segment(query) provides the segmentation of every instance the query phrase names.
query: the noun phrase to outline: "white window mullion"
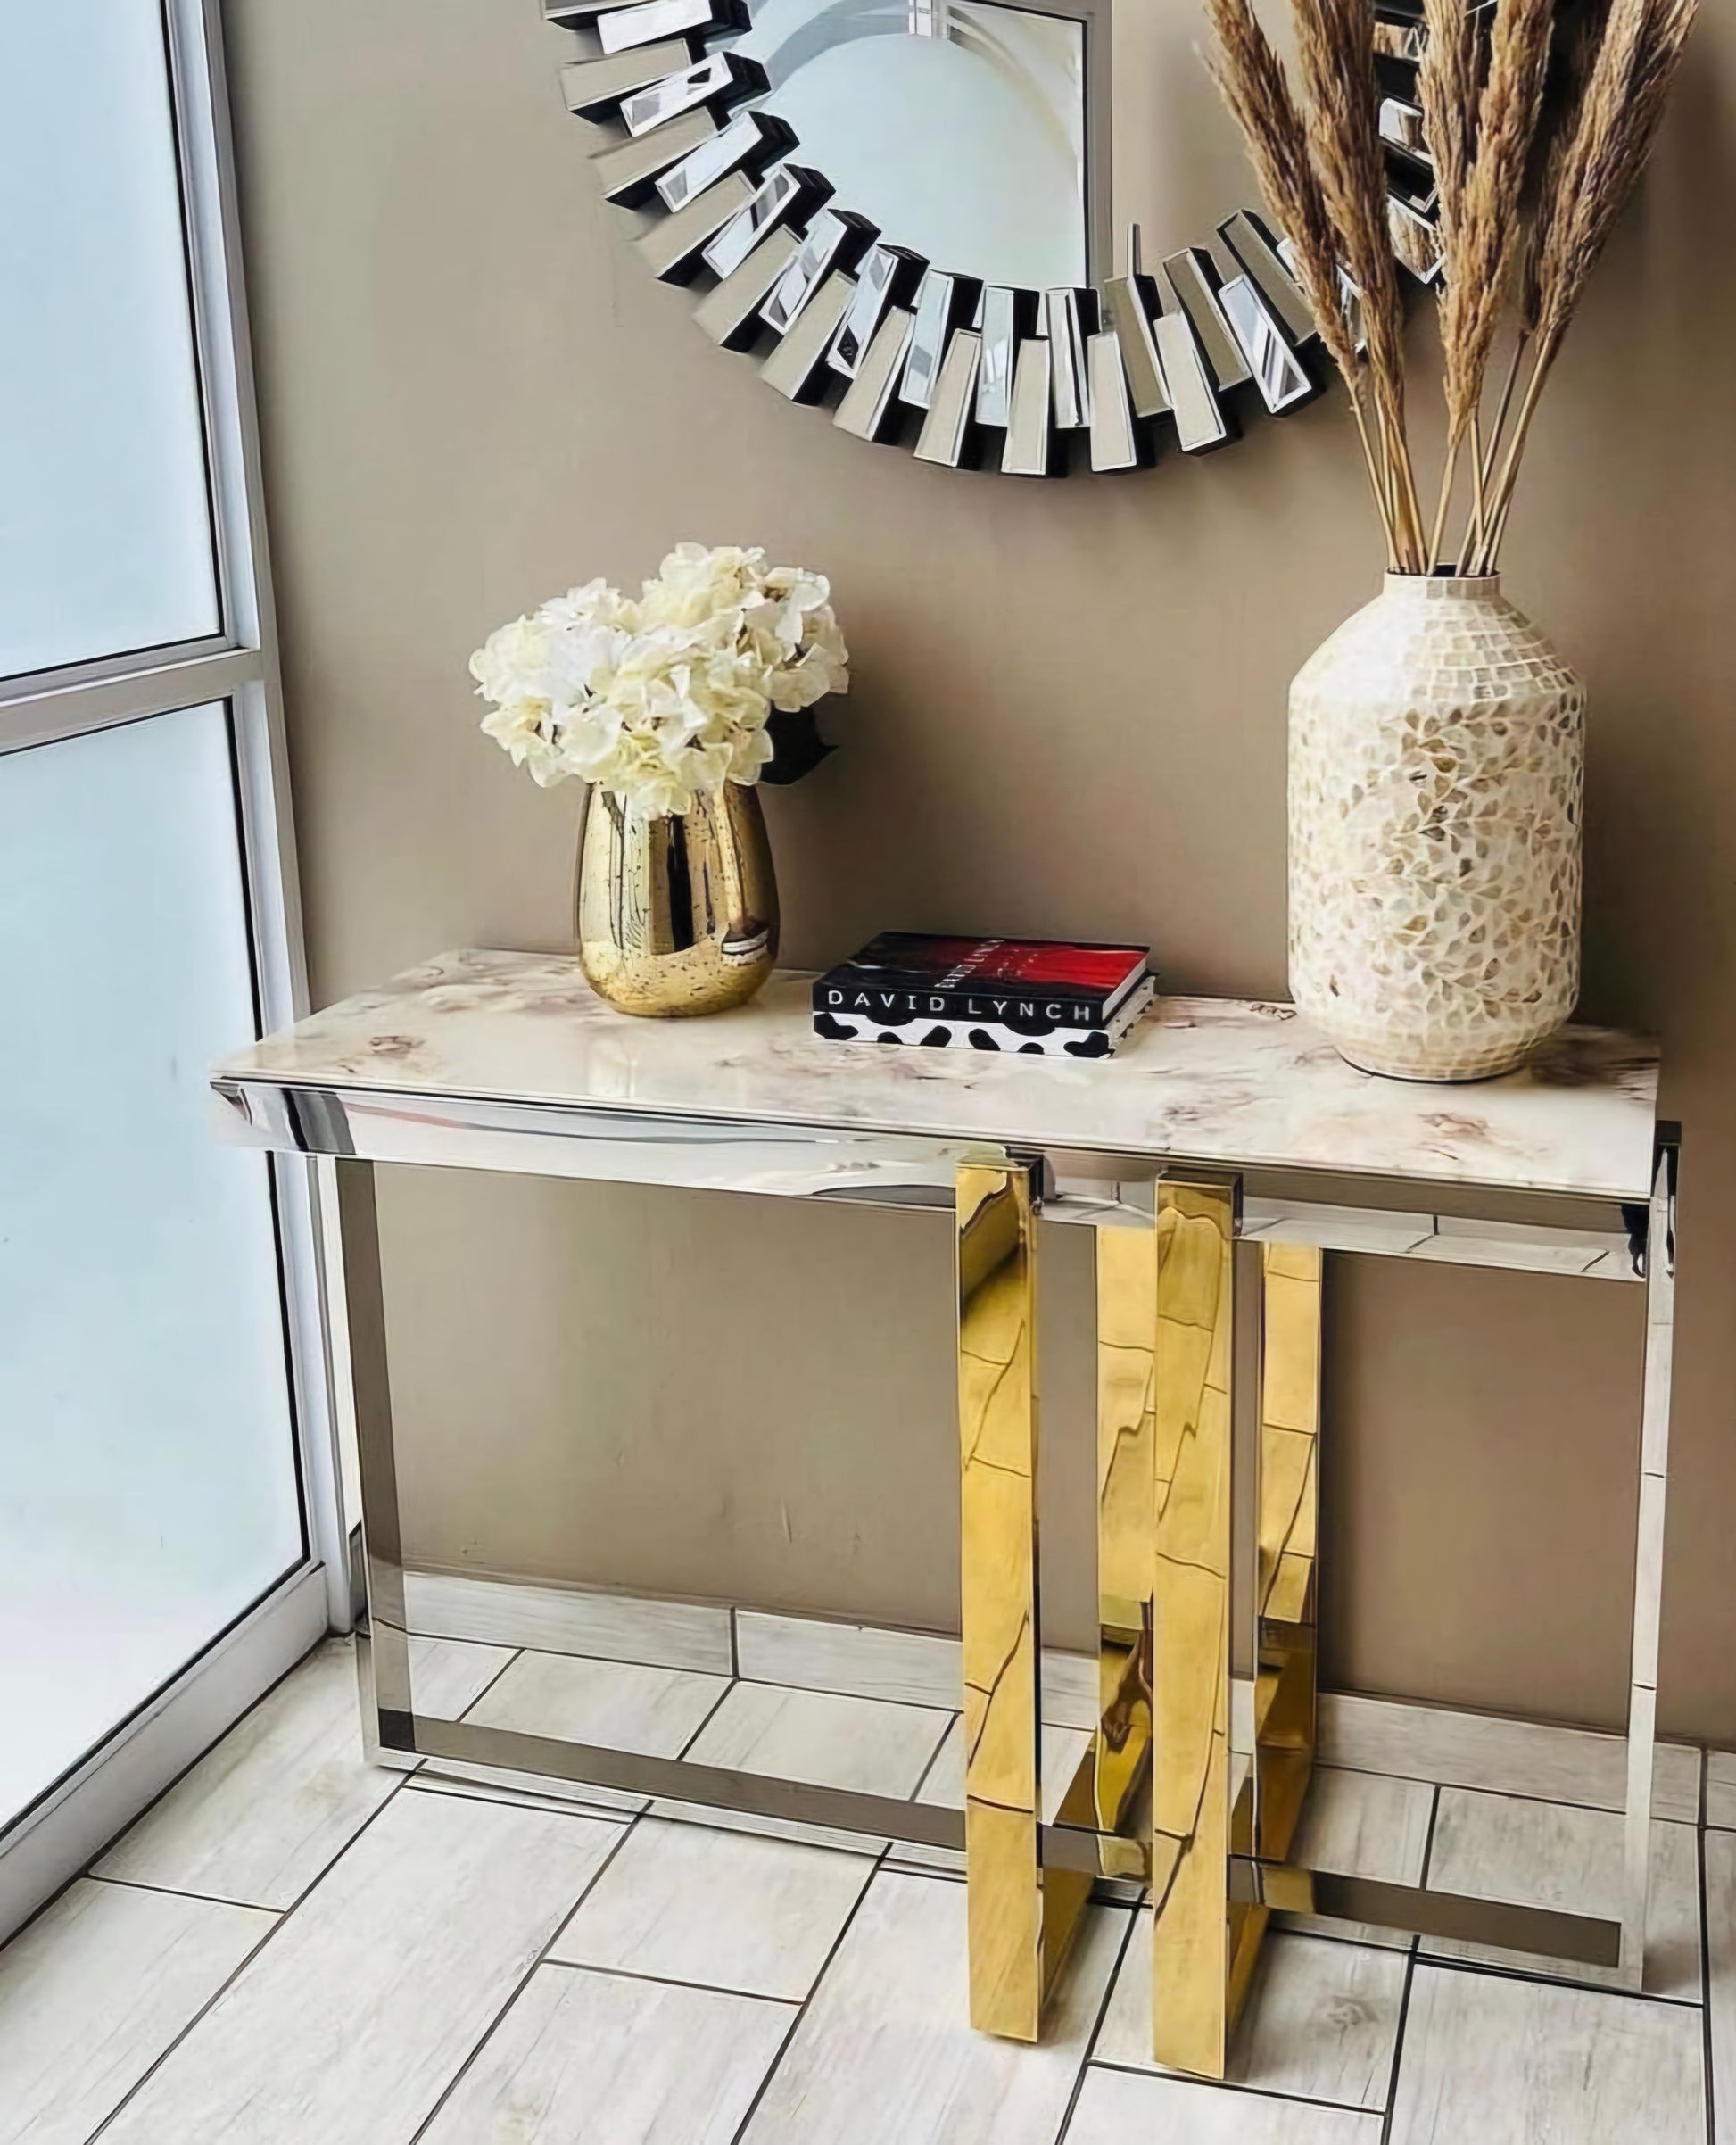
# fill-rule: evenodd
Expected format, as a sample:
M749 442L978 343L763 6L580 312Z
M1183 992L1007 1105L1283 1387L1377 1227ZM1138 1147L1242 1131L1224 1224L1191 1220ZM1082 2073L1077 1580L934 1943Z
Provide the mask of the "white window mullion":
M263 658L258 650L227 650L171 660L157 667L83 683L54 683L0 692L0 752L45 743L208 701L229 699L263 679Z
M231 700L261 1024L268 1031L301 1018L309 1004L269 556L262 501L261 457L240 240L231 118L223 55L219 0L168 0L170 51L205 408L225 620L235 642L257 651L256 668ZM316 1190L310 1164L280 1157L273 1164L281 1222L286 1314L311 1545L325 1566L331 1627L350 1628L351 1590L348 1539L341 1510L323 1330Z

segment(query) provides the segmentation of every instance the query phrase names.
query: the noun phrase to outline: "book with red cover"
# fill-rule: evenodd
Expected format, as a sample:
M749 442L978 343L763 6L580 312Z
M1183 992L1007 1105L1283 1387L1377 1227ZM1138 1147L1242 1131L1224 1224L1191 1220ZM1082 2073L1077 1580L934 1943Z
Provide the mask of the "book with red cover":
M1032 1036L1063 1029L1103 1029L1148 973L1149 948L1128 946L889 932L879 935L851 959L829 971L813 988L814 1014L865 1015L889 1030L919 1020L939 1018L999 1023Z

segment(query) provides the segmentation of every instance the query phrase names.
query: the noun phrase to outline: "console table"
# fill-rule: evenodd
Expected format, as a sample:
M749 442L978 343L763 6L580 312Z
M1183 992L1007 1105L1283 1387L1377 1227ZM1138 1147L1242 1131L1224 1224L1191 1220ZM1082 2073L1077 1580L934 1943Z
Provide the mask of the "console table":
M1656 1120L1656 1050L1609 1031L1567 1031L1523 1072L1474 1087L1412 1086L1357 1072L1285 1005L1167 998L1111 1059L1086 1061L826 1043L810 1031L806 976L781 973L752 1006L703 1021L624 1017L592 995L572 957L469 950L446 955L229 1057L211 1075L230 1138L320 1160L335 1387L359 1453L368 1618L360 1653L369 1749L384 1762L437 1756L937 1846L965 1847L972 2021L995 2034L1036 2039L1045 1994L1095 1879L1129 1878L1153 1891L1154 2050L1166 2065L1217 2076L1269 1912L1289 1909L1560 1957L1618 1986L1640 1986L1647 1883L1670 1379L1677 1130ZM434 1165L950 1210L955 1215L966 1783L960 1811L468 1723L431 1720L413 1710L372 1176L375 1164ZM1314 1760L1322 1258L1328 1250L1565 1273L1647 1288L1622 1917L1608 1920L1311 1871L1288 1859ZM1035 1316L1040 1220L1092 1230L1097 1304L1099 1718L1089 1751L1057 1802L1040 1782Z

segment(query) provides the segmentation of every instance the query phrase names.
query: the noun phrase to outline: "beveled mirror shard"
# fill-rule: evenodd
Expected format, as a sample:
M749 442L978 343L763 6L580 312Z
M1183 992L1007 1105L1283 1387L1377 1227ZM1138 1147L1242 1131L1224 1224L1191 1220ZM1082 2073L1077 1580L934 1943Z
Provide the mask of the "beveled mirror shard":
M1163 267L1166 284L1190 323L1205 358L1210 376L1220 393L1247 384L1251 377L1248 364L1219 304L1218 294L1221 280L1215 262L1203 248L1187 247L1166 258Z
M798 252L799 239L787 228L773 229L698 303L694 316L704 331L723 347L742 349L750 346L764 327L758 312L767 294Z
M793 326L826 276L832 269L851 270L879 234L871 223L853 211L825 207L812 218L796 258L772 293L764 310L764 319L776 333L784 334Z
M1218 294L1224 313L1267 409L1276 415L1306 402L1318 391L1317 385L1294 352L1276 315L1269 308L1249 276L1244 274L1223 283Z
M894 393L898 373L905 360L913 326L913 314L906 308L896 305L889 308L879 322L834 417L834 425L856 436L882 443L896 436L902 419L902 409Z
M561 68L561 86L569 111L583 116L600 116L620 101L655 85L661 85L678 70L689 68L694 55L686 39L675 38L611 55L572 62Z
M652 226L635 241L636 249L659 279L677 280L692 271L707 242L751 198L755 190L752 181L739 171L729 173L707 190L687 202L676 213Z
M615 6L597 18L597 32L601 49L606 54L629 49L676 35L695 36L748 28L748 12L739 0L642 0L641 4Z
M1391 58L1415 66L1420 63L1426 48L1426 30L1421 20L1402 21L1376 21L1374 35L1377 58Z
M1351 331L1353 346L1360 354L1367 351L1367 336L1362 319L1360 294L1346 272L1341 267L1339 273L1341 308ZM1294 272L1296 265L1294 247L1288 238L1278 241L1277 252L1286 269Z
M740 167L751 176L756 189L764 166L795 145L792 133L781 120L759 112L748 111L739 112L723 130L657 179L657 190L667 209L673 212L712 184L725 172Z
M1062 288L1048 291L1044 297L1044 326L1051 348L1051 369L1054 424L1061 431L1084 429L1089 423L1089 390L1086 351L1087 339L1099 326L1096 294L1089 289Z
M665 79L623 100L619 115L630 136L643 135L702 104L723 108L764 92L766 84L761 69L727 50L710 54L694 64L667 74Z
M1421 165L1400 152L1389 148L1385 154L1389 201L1406 204L1418 215L1431 219L1439 211L1438 186L1432 167Z
M833 342L827 361L845 378L854 378L872 341L882 315L892 306L907 307L927 269L927 261L907 249L881 243L870 247L858 269L856 293Z
M1395 96L1385 96L1378 105L1378 128L1383 141L1432 168L1433 159L1428 148L1420 105Z
M649 136L620 141L595 153L590 161L606 200L634 206L651 194L655 177L719 132L716 121L708 110L701 107Z
M1418 87L1420 55L1411 59L1401 53L1385 51L1379 43L1377 28L1374 68L1377 96L1393 95L1405 102L1418 102Z
M855 289L854 278L846 273L834 273L814 293L781 342L762 363L762 376L789 399L798 402L818 401L832 375L823 362L827 345L848 306Z
M1087 337L1087 360L1090 404L1090 465L1093 472L1112 473L1138 468L1149 457L1133 410L1118 337L1112 329L1104 329Z
M1368 336L1363 315L1360 293L1347 273L1341 269L1339 273L1342 309L1351 331L1353 346L1359 354L1365 354L1368 347Z
M1153 331L1152 308L1153 295L1149 278L1131 274L1105 281L1103 295L1106 320L1116 335L1135 415L1147 419L1162 414L1170 408L1170 397Z
M1206 362L1186 313L1179 311L1162 313L1153 326L1175 417L1178 443L1185 452L1209 451L1225 443L1233 435L1228 417L1212 387Z
M1426 285L1435 283L1444 271L1444 254L1439 228L1432 219L1416 211L1408 203L1389 196L1387 205L1389 228L1397 256L1406 268Z
M980 425L1004 430L1010 423L1015 351L1021 339L1035 331L1038 304L1036 292L988 285L983 290L977 312L981 344L978 372L976 420Z
M1301 349L1318 338L1318 331L1305 297L1279 254L1277 240L1261 217L1245 210L1229 217L1219 228L1220 236L1232 256L1250 277L1282 324L1293 344Z
M974 319L982 291L978 279L930 269L923 278L917 295L911 344L898 392L900 401L916 410L929 410L943 359L955 332Z
M830 197L831 187L818 173L787 162L776 166L763 180L751 203L731 221L704 252L705 262L720 279L731 276L771 229L783 224L799 221Z
M1056 473L1058 443L1052 426L1052 346L1046 336L1035 336L1019 342L1014 362L1010 415L1001 466L1004 474L1045 477Z
M914 451L917 460L957 468L973 456L975 445L973 414L982 338L973 330L963 327L955 333L946 348Z
M547 20L557 26L577 29L591 25L599 15L621 8L624 0L545 0L544 12Z

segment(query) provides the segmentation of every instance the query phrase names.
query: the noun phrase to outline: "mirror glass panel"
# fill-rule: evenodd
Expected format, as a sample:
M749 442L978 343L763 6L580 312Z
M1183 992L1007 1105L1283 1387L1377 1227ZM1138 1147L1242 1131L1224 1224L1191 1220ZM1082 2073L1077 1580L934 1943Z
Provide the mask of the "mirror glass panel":
M986 0L755 0L751 29L735 49L765 68L772 87L761 107L781 117L798 136L797 161L816 164L837 189L837 201L869 217L890 240L988 282L1037 288L1087 283L1090 275L1087 107L1087 23L1076 17Z

